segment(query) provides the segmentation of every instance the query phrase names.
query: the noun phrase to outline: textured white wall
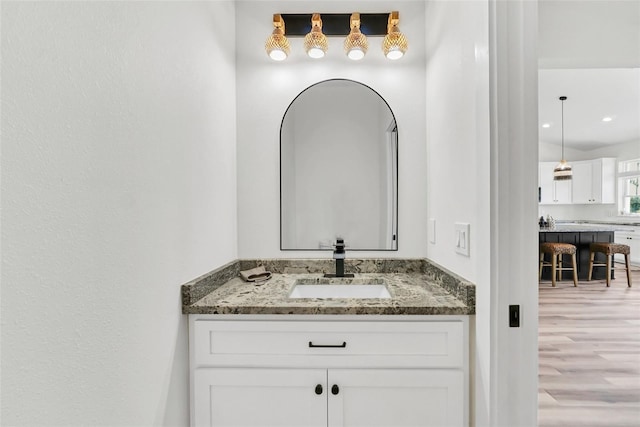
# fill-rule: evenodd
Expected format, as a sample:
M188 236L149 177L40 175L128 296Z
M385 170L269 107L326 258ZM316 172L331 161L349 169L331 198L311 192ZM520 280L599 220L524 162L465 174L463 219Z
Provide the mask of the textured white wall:
M187 325L180 309L180 284L236 258L234 4L227 2L2 2L2 425L187 425L188 417Z
M303 51L301 38L290 38L292 53L286 61L279 63L270 60L263 49L265 39L272 30L271 17L273 13L309 13L308 2L241 1L237 3L238 131L238 249L240 258L266 257L281 258L328 257L327 252L289 252L279 250L279 134L282 117L291 101L304 89L316 82L333 78L346 78L356 80L373 88L388 102L396 117L399 131L399 243L397 252L349 252L347 257L423 257L426 253L426 185L425 102L424 3L391 1L365 2L314 2L314 12L376 12L394 10L400 11L400 28L408 37L410 46L407 55L399 61L387 61L381 53L381 37L370 38L369 54L359 63L347 59L342 49L343 37L331 38L328 56L319 61L308 58Z

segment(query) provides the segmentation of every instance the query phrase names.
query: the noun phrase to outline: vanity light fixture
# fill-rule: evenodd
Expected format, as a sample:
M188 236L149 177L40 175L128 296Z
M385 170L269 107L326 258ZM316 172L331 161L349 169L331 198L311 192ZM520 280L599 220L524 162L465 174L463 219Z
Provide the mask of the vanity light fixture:
M355 60L361 60L365 55L368 48L368 42L367 38L360 30L360 13L353 13L350 18L350 27L351 29L349 34L344 41L344 46L345 52L350 59Z
M273 14L273 23L274 29L272 34L267 39L265 43L265 49L270 58L276 61L282 61L288 57L290 50L290 45L285 35L285 26L283 18L280 14Z
M572 180L572 170L571 166L567 163L564 157L564 102L567 98L566 96L562 96L558 98L561 102L561 140L562 154L560 163L555 167L553 174L553 179L557 181L558 180Z
M328 49L328 42L327 38L322 31L322 22L320 14L314 13L311 20L312 26L312 30L304 37L304 47L307 54L312 58L316 59L324 57L325 54Z
M606 116L607 117L603 117L602 120L604 122L610 122L614 119L612 117Z
M299 37L303 38L303 45L306 53L312 58L321 58L325 56L328 50L328 37L342 37L344 41L344 49L346 56L352 60L361 60L368 52L368 37L383 37L382 50L386 57L393 60L398 59L406 53L408 46L407 38L400 31L398 27L399 19L399 11L376 13L326 13L321 16L319 13L286 13L273 15L273 33L266 41L265 48L270 57L275 60L281 61L287 58L290 50L288 39ZM284 35L285 21L287 28L287 36Z
M408 48L408 42L403 33L401 33L398 27L399 19L399 11L394 11L389 14L388 21L387 34L384 39L382 46L384 54L388 59L396 60L402 57L406 52Z

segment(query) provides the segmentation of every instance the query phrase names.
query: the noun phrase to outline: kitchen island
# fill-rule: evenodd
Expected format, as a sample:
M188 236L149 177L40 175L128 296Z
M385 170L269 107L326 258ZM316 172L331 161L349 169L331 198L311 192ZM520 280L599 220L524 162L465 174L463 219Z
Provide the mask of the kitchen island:
M576 246L577 272L579 280L587 280L588 276L590 251L589 250L589 244L597 242L606 242L613 243L616 226L610 226L590 224L561 224L552 229L540 229L539 236L539 243L547 242L560 243L569 243ZM592 279L605 279L606 275L605 268L594 268ZM551 280L551 269L545 267L542 278L546 280ZM603 254L596 254L596 262L604 262L605 258ZM565 266L570 265L568 259L565 259ZM570 278L569 273L565 277Z

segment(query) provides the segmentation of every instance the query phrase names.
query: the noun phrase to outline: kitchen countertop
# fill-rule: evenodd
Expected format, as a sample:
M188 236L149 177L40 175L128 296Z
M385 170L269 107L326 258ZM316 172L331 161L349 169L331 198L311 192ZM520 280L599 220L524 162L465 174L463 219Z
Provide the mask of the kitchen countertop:
M306 269L313 272L297 272L298 268L288 268L296 272L277 272L278 266L266 260L267 267L271 266L274 274L268 281L258 284L247 282L229 272L231 264L222 269L224 283L208 288L205 292L197 291L198 284L210 281L211 274L203 276L183 286L183 314L190 314L330 314L389 315L462 315L475 314L475 286L464 280L426 260L420 265L413 261L413 265L404 272L402 267L393 272L382 271L355 273L355 278L326 279L312 268ZM389 299L374 298L288 298L292 288L300 278L304 283L368 285L364 283L384 281L391 295ZM371 268L371 263L365 262L366 270ZM243 269L248 265L243 261ZM420 266L416 272L416 265Z
M590 224L599 225L603 224L615 226L617 225L628 226L640 226L640 219L635 219L629 218L631 219L619 220L579 220L571 221L571 223L580 224Z
M588 224L556 224L554 229L546 228L542 228L538 231L545 233L544 232L608 232L622 231L623 229L618 228L612 225Z

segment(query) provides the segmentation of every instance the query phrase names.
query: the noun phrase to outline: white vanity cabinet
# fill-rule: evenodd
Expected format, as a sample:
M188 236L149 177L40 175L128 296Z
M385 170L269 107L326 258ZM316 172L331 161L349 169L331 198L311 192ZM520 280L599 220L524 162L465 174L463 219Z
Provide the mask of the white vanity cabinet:
M394 426L468 426L468 317L459 316L287 316L288 320L280 320L284 316L236 316L190 315L191 426Z

